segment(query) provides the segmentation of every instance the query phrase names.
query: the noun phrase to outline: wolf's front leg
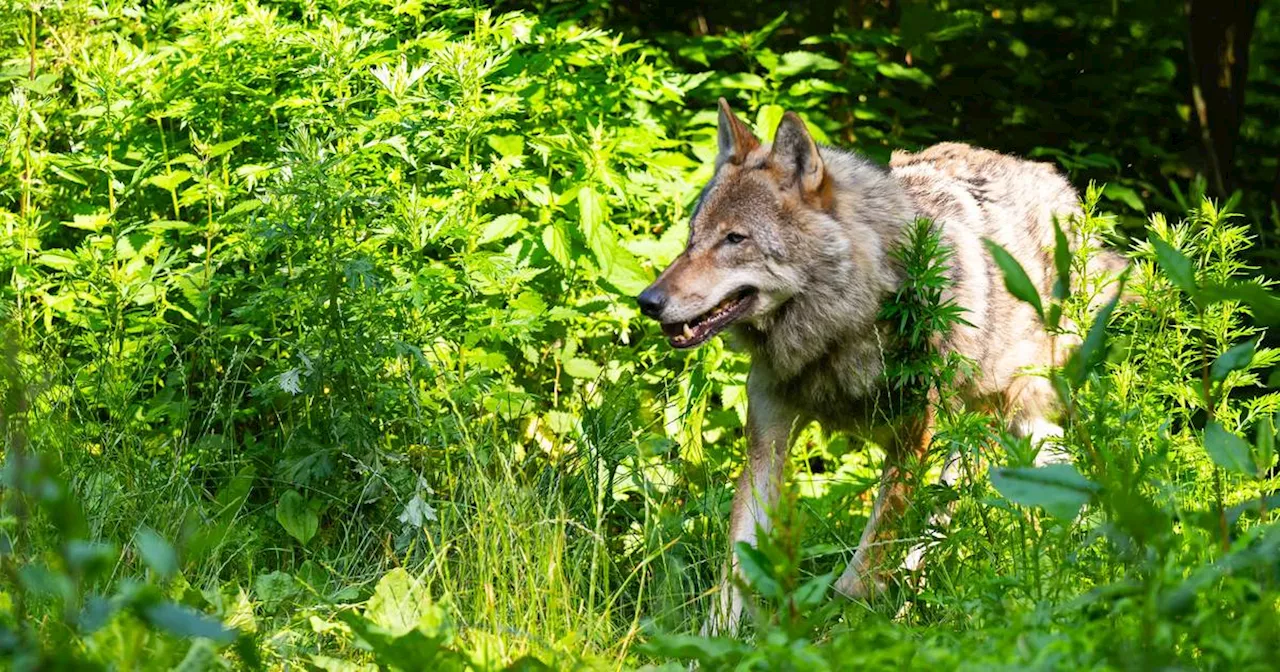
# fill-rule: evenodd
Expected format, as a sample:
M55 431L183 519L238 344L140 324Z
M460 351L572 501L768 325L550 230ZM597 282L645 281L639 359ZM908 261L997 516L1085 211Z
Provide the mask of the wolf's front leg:
M703 636L720 634L737 635L744 605L742 593L728 577L739 575L738 561L734 548L738 542L756 543L758 529L767 533L770 527L769 513L777 501L796 414L783 408L778 401L749 381L748 442L747 462L739 478L732 506L730 525L730 561L710 615L702 630Z

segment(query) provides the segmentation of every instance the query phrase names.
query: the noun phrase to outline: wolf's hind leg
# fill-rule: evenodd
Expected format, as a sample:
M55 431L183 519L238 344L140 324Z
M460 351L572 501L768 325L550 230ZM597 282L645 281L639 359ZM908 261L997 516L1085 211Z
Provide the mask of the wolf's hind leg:
M907 505L911 490L911 480L902 470L914 457L916 462L925 455L932 440L934 412L931 404L922 415L909 423L906 432L889 452L881 478L880 489L852 560L835 584L835 591L850 598L865 599L882 588L875 575L884 553L884 548L892 535L880 529L889 521L897 522Z
M1037 466L1071 462L1070 456L1063 447L1063 428L1048 419L1058 406L1057 397L1048 379L1040 376L1023 376L1018 379L1008 392L1014 414L1008 428L1014 436L1030 439L1032 445L1039 448L1034 462Z
M852 599L867 599L883 588L873 574L883 552L879 529L886 517L894 517L903 508L906 490L897 469L886 467L882 475L880 488L856 550L852 559L834 586L838 593Z

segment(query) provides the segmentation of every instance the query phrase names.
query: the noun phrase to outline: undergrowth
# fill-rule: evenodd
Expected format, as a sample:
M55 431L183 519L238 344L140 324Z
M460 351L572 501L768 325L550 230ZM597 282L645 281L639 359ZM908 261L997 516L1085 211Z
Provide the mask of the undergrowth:
M1125 300L1094 316L1110 294L1083 273L1093 249L1059 253L1064 290L1044 298L1049 327L1084 343L1080 356L1047 375L1061 392L1071 465L1032 469L1035 447L1007 436L999 419L946 405L964 368L929 345L963 314L946 301L946 253L923 223L900 254L911 280L884 313L907 337L892 374L905 403L940 403L940 428L890 561L922 542L932 543L922 575L895 575L887 595L863 604L832 600L825 588L857 543L882 455L879 448L806 427L792 453L790 483L775 532L752 554L753 630L741 641L697 637L724 557L730 482L742 454L746 360L718 341L690 353L672 353L628 298L682 249L695 188L709 177L715 115L689 106L721 94L754 111L762 138L786 108L806 112L822 140L840 124L817 109L840 65L817 49L776 55L767 45L778 23L739 40L765 74L682 71L663 50L570 21L445 3L66 2L1 8L0 263L5 324L3 511L0 521L0 657L18 669L421 669L576 669L739 665L745 668L1269 668L1277 639L1274 416L1280 404L1266 377L1278 354L1260 343L1280 305L1245 263L1253 225L1194 194L1185 212L1150 218L1150 239L1131 246ZM921 74L902 64L881 75L875 46L846 45L844 56L859 68L838 92L865 97L858 114L877 124L894 106L877 87ZM1109 238L1115 223L1098 205L1108 192L1091 188L1078 227ZM932 482L953 452L964 476L952 487ZM863 129L884 150L893 125ZM946 507L952 523L936 530L929 519Z

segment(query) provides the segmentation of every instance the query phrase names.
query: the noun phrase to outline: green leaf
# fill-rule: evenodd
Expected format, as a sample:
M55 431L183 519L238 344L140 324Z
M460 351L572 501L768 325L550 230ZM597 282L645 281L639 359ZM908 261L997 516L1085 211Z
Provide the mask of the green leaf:
M1116 184L1107 184L1103 189L1103 195L1111 200L1123 203L1129 207L1140 212L1146 212L1145 204L1136 191L1130 188Z
M1085 339L1078 349L1072 353L1065 370L1072 383L1077 386L1083 383L1088 374L1102 361L1106 343L1106 332L1111 316L1119 302L1130 271L1126 268L1117 281L1114 295L1098 312Z
M707 637L685 634L656 633L638 647L645 654L659 658L668 658L697 661L711 669L729 669L750 650L749 645L738 640L726 637Z
M1002 272L1006 289L1016 298L1031 305L1043 321L1044 315L1040 296L1035 286L1019 262L1002 247L989 239L984 239L984 243L988 249L993 259Z
M267 613L273 613L285 602L298 594L301 588L295 578L286 572L274 571L269 573L258 575L254 581L254 593L258 600L262 602L263 608Z
M191 177L191 172L183 170L177 170L161 175L157 175L147 179L147 183L167 191L174 191Z
M581 230L589 246L603 269L611 262L615 242L612 231L608 226L608 215L605 201L591 186L582 186L576 194L579 207Z
M41 254L36 258L36 262L59 271L68 271L74 269L78 264L79 260L75 255L69 252L61 250L51 250Z
M89 541L81 539L72 539L66 543L63 549L63 555L69 569L76 575L92 579L107 570L116 562L118 555L117 550L112 544L105 542Z
M319 520L317 514L311 510L306 501L296 490L288 490L282 495L277 504L276 513L277 520L288 533L305 546L317 532Z
M644 290L652 281L652 276L640 263L634 255L624 248L619 247L615 251L613 262L604 279L626 295L633 296Z
M1204 445L1212 461L1219 466L1229 471L1243 475L1252 476L1257 474L1256 467L1251 458L1249 444L1238 436L1228 431L1218 422L1214 421L1206 426L1204 434Z
M365 608L365 616L369 621L394 637L400 637L416 629L429 636L436 636L444 630L445 616L443 609L434 604L427 587L402 568L395 568L384 575L379 581Z
M1207 285L1200 289L1200 296L1207 302L1238 301L1247 305L1258 323L1269 326L1280 326L1280 298L1263 286L1252 283L1233 283L1225 285Z
M840 63L819 53L806 51L791 51L783 54L776 68L773 69L771 74L781 78L785 78L808 72L839 69Z
M734 549L739 563L739 568L747 583L759 594L766 599L775 600L782 596L782 587L773 575L772 565L762 552L745 542L737 542Z
M1070 279L1071 253L1069 241L1057 218L1053 220L1055 237L1054 260L1056 279L1053 289L1053 298L1060 300L1064 300L1070 296Z
M235 640L236 632L226 627L216 619L196 611L188 607L168 602L163 602L142 608L142 616L153 626L178 636L189 637L202 637L225 645Z
M1234 550L1222 557L1197 569L1176 589L1164 591L1159 603L1159 609L1165 615L1178 615L1186 612L1195 606L1197 593L1209 586L1214 585L1224 576L1232 574L1244 575L1244 572L1254 567L1268 566L1274 568L1276 556L1280 551L1280 526L1273 524L1261 526L1261 532L1252 543Z
M754 131L757 137L762 138L768 141L772 140L780 122L785 113L785 109L782 106L774 104L768 104L760 107L757 114Z
M574 357L565 359L562 364L563 371L568 375L575 378L586 379L596 379L600 375L601 369L599 365L588 359Z
M229 152L243 143L252 136L242 136L237 138L212 145L204 149L203 154L206 158L215 158L223 155Z
M1097 485L1085 478L1071 464L1054 464L1041 467L1027 468L995 468L991 473L992 484L1000 494L1011 501L1026 506L1039 507L1055 517L1066 520L1074 519L1082 507L1098 489Z
M765 80L757 75L749 73L736 73L719 78L719 85L724 88L729 89L754 90L763 90L769 87Z
M425 670L424 663L431 662L431 669L464 669L467 660L460 654L446 647L446 639L444 635L433 637L415 629L400 636L396 636L350 610L341 613L337 616L351 629L365 649L371 651L382 669L389 665L405 670Z
M834 572L813 577L795 590L792 595L792 599L796 607L802 610L807 610L816 608L825 602L826 595L835 578Z
M220 660L214 646L208 640L195 640L191 645L182 661L172 668L172 672L204 672L218 668Z
M1231 371L1246 369L1251 363L1255 354L1257 342L1250 340L1233 346L1216 358L1211 367L1210 372L1211 380L1218 382L1223 381Z
M110 221L111 217L109 213L102 212L93 214L80 214L74 215L71 221L65 221L61 223L67 227L97 232L102 231Z
M544 247L552 257L561 267L568 268L571 262L569 238L562 225L553 223L546 226L543 231L541 238Z
M486 138L489 146L503 158L516 158L522 156L524 148L524 138L519 135L491 135Z
M1194 266L1191 260L1179 251L1154 234L1149 238L1155 250L1157 262L1171 282L1194 299L1198 292Z
M1275 436L1276 432L1273 417L1268 415L1257 423L1254 456L1257 467L1257 474L1263 474L1270 470L1275 461Z
M609 225L606 200L592 187L582 186L577 193L577 197L583 234L599 265L603 278L626 294L636 294L650 283L649 276L631 252L620 245L614 231Z
M136 543L138 551L144 563L159 576L166 579L172 577L178 571L178 556L172 545L152 529L144 526L139 529L136 536Z
M877 71L884 76L893 79L913 81L927 87L933 84L932 78L922 70L916 68L910 67L894 62L886 62L877 64Z
M501 215L488 222L477 240L477 244L483 244L498 240L503 240L519 232L528 224L528 220L521 215L512 213Z

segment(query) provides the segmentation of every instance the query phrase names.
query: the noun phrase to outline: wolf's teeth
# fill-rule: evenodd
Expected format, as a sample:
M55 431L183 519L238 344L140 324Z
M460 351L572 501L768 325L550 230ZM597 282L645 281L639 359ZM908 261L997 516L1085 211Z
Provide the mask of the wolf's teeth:
M694 333L688 323L684 323L683 328L683 335L686 339L690 339L694 338Z

